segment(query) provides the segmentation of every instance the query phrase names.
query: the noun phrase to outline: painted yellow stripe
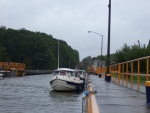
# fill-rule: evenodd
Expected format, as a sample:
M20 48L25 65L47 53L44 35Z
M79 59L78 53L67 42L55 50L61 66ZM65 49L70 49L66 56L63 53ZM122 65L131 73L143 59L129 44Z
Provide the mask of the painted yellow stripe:
M111 76L111 74L106 74L106 76Z
M145 86L150 86L150 81L146 81L145 84Z

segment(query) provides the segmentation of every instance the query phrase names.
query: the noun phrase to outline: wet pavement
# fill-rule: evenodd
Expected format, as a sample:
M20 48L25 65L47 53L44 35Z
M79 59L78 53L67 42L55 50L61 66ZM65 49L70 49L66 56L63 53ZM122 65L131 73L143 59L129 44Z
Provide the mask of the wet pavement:
M125 87L123 87L113 83L114 82L107 83L109 82L105 82L104 78L99 78L98 76L92 75L91 76L92 84L94 87L93 89L97 91L96 97L97 103L98 104L100 113L150 113L150 105L149 107L146 103L146 95L143 93L138 92Z

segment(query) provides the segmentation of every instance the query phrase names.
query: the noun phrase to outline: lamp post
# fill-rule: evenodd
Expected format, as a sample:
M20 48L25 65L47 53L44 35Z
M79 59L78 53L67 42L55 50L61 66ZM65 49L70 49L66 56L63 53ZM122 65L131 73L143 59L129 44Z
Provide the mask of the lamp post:
M88 33L94 33L98 35L102 36L101 47L101 62L102 60L102 56L103 44L103 35L100 34L92 31L88 31Z
M110 34L111 20L111 0L109 0L109 6L108 4L109 11L108 24L108 39L107 52L107 67L105 76L105 80L109 82L110 82L111 78L111 75L109 70L110 58Z
M100 34L92 31L88 31L88 33L94 33L98 35L102 36L101 47L101 60L100 69L102 66L102 56L103 44L103 35ZM101 74L99 72L99 76L101 79Z

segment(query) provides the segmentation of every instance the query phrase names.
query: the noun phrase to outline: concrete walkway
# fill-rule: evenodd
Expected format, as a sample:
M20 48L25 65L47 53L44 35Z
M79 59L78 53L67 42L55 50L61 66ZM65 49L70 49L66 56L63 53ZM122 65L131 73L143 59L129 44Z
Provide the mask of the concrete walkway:
M150 113L150 106L147 106L146 103L146 95L142 93L137 92L127 88L120 86L117 85L112 82L108 83L109 82L105 82L104 78L99 78L99 77L94 75L90 75L91 81L92 79L92 85L95 87L93 88L96 92L97 91L96 97L97 103L98 104L100 113Z

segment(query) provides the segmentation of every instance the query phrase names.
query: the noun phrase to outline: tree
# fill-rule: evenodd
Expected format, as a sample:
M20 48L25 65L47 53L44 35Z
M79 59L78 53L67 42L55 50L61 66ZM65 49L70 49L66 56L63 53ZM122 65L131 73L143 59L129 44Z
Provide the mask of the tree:
M58 40L54 38L53 37L52 35L48 35L45 33L38 32L34 32L27 30L24 28L17 30L12 29L10 28L6 29L5 27L0 27L0 60L4 62L14 62L25 63L26 65L26 69L55 69L59 66L57 66L58 50ZM61 40L60 41L60 63L61 67L68 67L70 55L71 57L71 63L72 69L79 61L79 55L78 51L71 48L65 41Z

